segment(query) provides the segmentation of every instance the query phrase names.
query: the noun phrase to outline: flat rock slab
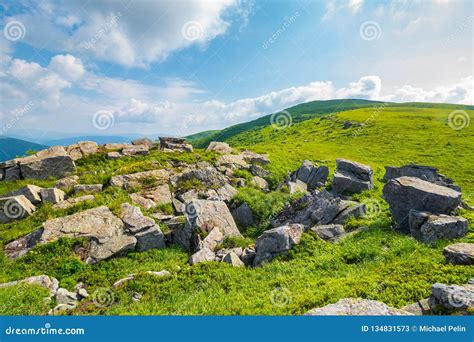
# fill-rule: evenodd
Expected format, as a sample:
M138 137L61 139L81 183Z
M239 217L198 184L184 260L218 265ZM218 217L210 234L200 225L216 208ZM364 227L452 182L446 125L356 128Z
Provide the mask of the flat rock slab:
M410 177L415 177L438 185L445 186L460 192L461 191L460 187L454 184L452 180L448 178L441 174L439 174L437 168L433 167L414 164L410 164L405 166L397 167L385 166L386 172L384 176L384 181L387 182L392 179L401 177L405 176Z
M443 253L448 263L459 265L474 265L474 243L455 243L444 248Z
M24 255L39 242L44 229L39 229L29 234L11 242L5 245L5 249L4 251L6 256L11 259L15 259Z
M317 315L333 315L340 316L338 315L361 316L366 315L373 316L384 315L382 316L393 315L412 315L411 313L398 309L387 306L386 304L378 301L358 298L345 298L340 300L336 303L327 305L323 307L313 309L305 314L310 316Z
M397 229L406 233L410 233L409 218L409 213L411 209L422 212L424 211L436 214L449 214L461 204L461 193L450 188L441 186L413 177L399 177L401 178L392 179L383 187L383 196L388 203L393 217L397 225Z

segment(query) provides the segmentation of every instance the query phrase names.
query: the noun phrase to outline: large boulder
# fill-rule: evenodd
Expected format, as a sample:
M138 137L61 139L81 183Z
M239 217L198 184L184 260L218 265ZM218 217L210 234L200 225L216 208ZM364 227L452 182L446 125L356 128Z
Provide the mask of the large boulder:
M124 148L122 149L121 154L124 156L146 155L149 154L149 146L147 145L131 145L130 147Z
M221 156L220 156L217 161L217 165L222 166L223 166L235 169L246 169L250 166L249 165L246 161L241 155L231 154L225 154Z
M336 194L349 193L358 193L363 191L372 189L373 187L372 171L371 167L363 164L344 159L336 159L336 170L333 177L332 184L332 189Z
M253 265L255 266L259 266L266 262L270 261L277 256L287 252L295 245L299 243L304 229L303 225L299 224L292 224L275 228L266 231L256 239L256 253Z
M308 190L313 190L318 187L324 187L326 183L329 172L329 169L325 166L318 166L307 160L305 160L299 168L290 175L291 182L296 183L298 180L306 184Z
M45 179L52 177L60 178L74 172L76 168L74 161L67 153L65 149L61 146L57 146L38 152L34 155L17 159L20 169L22 178L26 179L30 178L35 179Z
M474 285L470 284L462 285L448 285L437 283L432 286L432 293L431 298L435 305L439 305L450 311L465 311L474 309Z
M418 240L425 243L433 243L441 239L452 239L461 237L466 235L468 231L468 221L461 217L456 217L445 215L434 215L427 212L421 212L414 210L410 210L409 215L409 220L410 234Z
M66 193L60 189L56 188L48 188L44 189L40 189L42 190L40 192L42 201L46 203L47 202L54 204L60 203L60 202L64 201L66 197Z
M270 161L267 155L264 155L253 152L248 150L244 150L239 154L241 158L243 158L247 163L251 164L255 164L266 165L270 163Z
M264 191L269 191L269 183L263 178L258 176L254 176L251 180L250 184L251 183L254 186Z
M143 182L153 180L156 184L156 185L168 183L170 176L170 172L161 168L160 170L154 170L135 173L131 174L112 176L110 183L113 186L121 187L125 189L140 186Z
M397 225L397 229L406 233L410 233L409 216L410 210L425 211L435 214L449 214L461 204L461 193L452 189L434 184L414 177L399 177L401 178L392 179L383 187L383 196L388 203L393 217Z
M159 205L163 205L172 203L172 201L173 197L168 184L164 184L145 190L140 193L143 197L152 201L153 201L154 205L155 206Z
M247 203L242 203L241 205L232 211L232 215L235 221L240 227L245 228L246 228L255 224L255 220L251 209L248 205Z
M42 188L38 186L34 185L27 185L19 189L9 192L3 195L2 197L11 197L15 196L24 195L33 205L37 205L41 203L41 197L40 193Z
M334 241L346 234L346 233L343 226L341 225L335 224L331 224L329 225L324 225L311 227L310 230L313 232L320 238L327 241Z
M149 147L152 147L154 145L154 141L148 138L138 138L140 139L136 139L131 142L133 146L134 145L145 145Z
M446 262L457 265L474 265L474 243L455 243L448 246L444 248L443 253L446 259Z
M342 315L367 316L406 315L411 315L411 313L398 309L390 307L384 303L373 300L358 298L344 298L333 304L329 304L323 307L313 309L306 313L306 315L315 316L323 315L324 316L329 315L340 316Z
M196 169L184 172L178 179L178 184L182 184L183 182L187 182L198 181L206 187L210 187L215 188L224 186L226 183L226 178L212 166L210 166L200 169Z
M196 252L190 256L189 261L190 265L194 265L198 263L209 261L215 261L215 253L209 249L207 248L203 248Z
M392 179L406 176L407 177L412 177L419 178L428 182L443 186L445 186L460 192L461 191L460 187L454 184L452 179L448 178L440 173L439 175L437 168L429 166L425 166L413 164L397 167L385 166L386 172L384 176L384 181L387 182Z
M5 245L5 252L4 250L6 256L11 259L15 259L24 255L39 242L44 229L39 229L29 234L11 242Z
M191 144L188 144L184 138L163 137L159 137L160 144L160 148L162 151L169 152L193 152L193 148Z
M334 223L342 224L351 217L358 217L364 214L365 210L364 206L355 202L349 201L345 201L325 190L314 190L314 191L298 199L288 206L273 219L272 224L275 227L295 223L303 224L306 227L317 225L325 225Z
M223 142L211 141L206 150L220 153L227 154L232 153L232 149L229 145L229 144Z
M0 198L0 223L7 223L25 218L31 215L37 208L23 195L16 196Z
M99 150L99 148L96 142L92 141L82 141L75 144L70 145L66 147L66 151L69 156L74 160L77 160L85 156L96 154Z

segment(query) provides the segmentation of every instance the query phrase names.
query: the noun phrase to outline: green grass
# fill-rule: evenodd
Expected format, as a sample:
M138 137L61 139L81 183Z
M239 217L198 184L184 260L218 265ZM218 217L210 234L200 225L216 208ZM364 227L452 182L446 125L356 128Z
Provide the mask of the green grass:
M84 300L74 314L136 315L143 314L223 314L301 314L312 308L335 302L343 297L361 297L379 300L398 308L428 296L434 282L462 284L474 276L474 267L447 265L441 251L450 241L440 241L431 247L391 230L391 219L387 204L380 198L385 165L399 166L412 162L434 166L461 186L465 200L474 206L474 172L472 168L474 157L474 112L471 107L425 104L393 104L379 111L372 107L380 104L370 103L370 107L321 115L311 112L312 104L302 105L296 115L306 120L293 120L293 125L284 129L274 129L268 125L235 132L224 139L235 147L268 153L272 162L267 167L271 172L269 179L273 187L306 159L329 166L332 174L336 158L346 158L371 165L374 171L375 189L353 197L359 201L377 201L382 211L374 216L349 221L345 228L351 231L366 225L367 230L358 232L337 243L326 243L310 232L304 233L302 240L290 253L260 268L233 268L223 263L207 263L191 266L187 264L188 254L177 247L138 253L92 265L83 264L73 253L73 247L84 242L65 239L43 246L39 246L19 260L10 261L0 252L0 282L21 279L33 275L46 274L59 278L61 286L71 290L78 281L86 284L90 293L100 288L110 288L115 281L132 273L140 274L136 279L113 291L113 305L104 308L93 305L90 300ZM149 170L168 166L171 161L197 162L203 160L215 163L216 155L198 150L196 154L168 154L154 151L148 156L110 160L101 154L78 161L78 173L82 182L107 184L112 175ZM237 204L246 201L260 223L243 231L244 239L228 239L222 247L247 246L264 230L269 228L269 219L293 198L287 193L274 190L266 194L252 187L244 187L233 200ZM66 215L94 206L105 204L117 211L121 203L129 200L127 191L106 186L104 192L97 195L97 202L83 204L61 211L44 206L28 219L14 223L0 226L0 244L4 244L39 227L45 219ZM45 314L53 306L43 301L44 291L31 285L20 291L16 288L0 289L0 314ZM452 130L447 123L448 114L455 108L465 109L471 118L471 125L459 131ZM470 221L469 235L455 241L474 242L474 213L462 210L457 213ZM17 188L29 182L22 181L13 183L0 183L0 193ZM342 129L342 123L346 120L366 123L363 128ZM283 291L287 299L281 306L272 304L275 292ZM143 272L169 270L171 277L158 279ZM132 301L131 296L136 291L144 297L138 302ZM239 171L237 176L249 179L249 173ZM42 186L51 185L53 181L33 182Z

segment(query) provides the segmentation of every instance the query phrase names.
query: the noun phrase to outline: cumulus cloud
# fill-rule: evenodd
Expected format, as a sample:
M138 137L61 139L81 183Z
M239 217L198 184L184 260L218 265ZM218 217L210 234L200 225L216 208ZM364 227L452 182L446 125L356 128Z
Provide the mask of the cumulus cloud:
M65 79L72 80L77 80L83 76L85 72L84 67L80 59L74 57L74 56L68 54L66 55L60 55L54 56L51 60L49 64L49 69L64 77Z
M65 51L127 66L145 67L151 63L163 61L173 52L195 44L204 45L216 37L225 33L230 24L228 12L233 10L238 16L245 12L238 10L241 1L235 0L201 1L157 1L137 0L132 2L108 0L85 2L77 0L45 1L39 6L32 1L25 1L23 11L9 19L22 21L26 29L25 43L53 51Z

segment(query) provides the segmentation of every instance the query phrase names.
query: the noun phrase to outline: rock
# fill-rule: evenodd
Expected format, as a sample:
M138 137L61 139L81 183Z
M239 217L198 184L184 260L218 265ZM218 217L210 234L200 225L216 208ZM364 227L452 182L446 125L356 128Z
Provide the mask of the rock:
M388 202L393 218L397 225L397 229L408 234L410 230L409 221L409 214L410 210L425 211L435 214L450 214L454 209L458 207L461 201L461 194L455 190L424 181L418 178L410 177L399 177L401 178L392 179L384 186L383 191L384 198Z
M148 210L158 205L152 200L148 198L146 198L140 194L138 193L134 193L129 195L130 198L133 203L136 204L145 209Z
M369 166L344 159L336 159L336 170L333 177L332 184L332 189L336 194L349 193L359 193L365 190L369 190L373 188L372 170Z
M435 215L425 212L421 212L414 210L410 210L409 215L409 220L410 234L418 240L425 243L433 243L441 239L452 239L461 237L466 235L468 231L468 221L461 217L456 217L444 215Z
M107 151L116 151L121 150L124 148L130 147L131 145L132 144L124 143L108 143L103 145L103 149Z
M251 181L251 184L259 188L264 191L268 191L269 190L269 186L268 182L264 179L260 177L256 176L254 176Z
M299 180L296 180L296 182L287 182L289 193L292 194L299 192L303 193L307 191L307 184Z
M193 247L192 250L197 251L206 248L212 251L216 248L218 244L222 243L224 239L224 235L222 233L219 228L213 228L209 233L203 240L199 234L194 235Z
M127 282L135 279L137 275L136 274L132 274L119 280L114 283L113 286L115 288L119 287L123 285ZM147 271L143 274L146 274L154 276L159 278L163 277L167 277L171 275L167 270L163 270L159 271Z
M151 213L150 216L160 221L164 221L169 220L175 217L175 216L171 214L155 213Z
M20 168L21 174L24 179L32 178L33 179L45 179L52 177L60 178L68 175L76 170L74 160L69 156L64 148L60 146L57 146L38 152L34 155L17 159Z
M17 165L15 160L12 161L3 163L2 162L4 168L3 171L3 180L6 181L14 181L22 178L20 169L19 165Z
M329 225L324 225L311 227L310 230L314 232L317 236L324 240L329 241L334 241L341 237L341 236L345 235L345 231L343 226L338 224L331 224Z
M56 306L48 312L48 315L62 315L66 312L74 310L76 308L77 304L59 304Z
M41 203L41 199L40 192L42 188L38 186L34 185L27 185L17 190L9 192L6 194L2 195L2 197L12 197L22 195L26 197L33 205L37 205Z
M115 151L111 151L113 152L109 152L106 154L108 159L118 159L124 156L122 153Z
M223 166L231 168L240 169L247 169L249 166L242 156L240 155L231 154L227 154L219 157L220 158L216 161L219 166Z
M407 312L408 312L414 315L430 315L432 314L432 310L429 299L423 299L421 300L416 302L405 306L400 309Z
M79 178L77 175L73 175L68 177L62 178L57 181L54 186L55 188L59 188L63 190L68 190L73 189L73 188L78 182Z
M246 185L246 180L243 178L236 178L235 181L235 185L238 187L245 187Z
M208 167L201 169L197 169L185 172L178 178L178 185L184 182L193 181L197 181L201 183L205 186L215 188L224 186L227 182L225 177L214 168L212 167Z
M265 177L269 175L271 173L260 166L258 165L250 165L250 172L251 172L253 176Z
M80 299L85 298L87 298L89 295L86 289L84 288L79 288L77 291L77 293Z
M23 195L16 196L0 198L0 223L8 223L13 221L22 219L31 215L37 208Z
M237 195L238 191L232 186L230 184L226 183L224 186L215 190L216 194L215 198L213 199L221 201L228 202L233 198L233 197Z
M306 315L314 316L325 315L330 315L339 316L343 315L356 316L366 316L364 315L373 316L400 315L411 315L411 313L388 306L384 303L373 300L357 298L344 298L334 304L330 304L320 308L313 309L306 313Z
M183 152L193 152L193 148L191 144L186 143L186 139L182 138L163 137L159 137L160 143L160 149L166 152L170 151Z
M145 155L149 154L149 147L146 145L134 145L131 147L129 147L122 149L121 153L125 156Z
M228 154L232 153L232 148L226 143L223 142L211 141L206 150L207 151L212 151L221 153Z
M154 145L154 141L148 138L138 138L140 139L136 139L131 142L133 146L134 145L145 145L149 147L155 146Z
M62 288L59 288L56 293L56 300L57 304L61 305L62 304L77 305L77 301L80 300L75 292L71 292L66 289Z
M259 266L263 263L271 260L275 257L288 251L295 245L299 243L304 228L303 225L297 224L290 224L292 225L283 226L271 229L266 231L256 239L256 254L253 266Z
M189 203L190 202L194 199L198 199L199 197L197 191L194 189L190 189L192 190L187 191L179 196L179 200L185 203Z
M448 285L437 283L432 286L432 299L436 305L440 305L446 309L450 310L461 311L470 309L474 309L474 285L469 284L463 285Z
M248 266L252 266L253 265L256 254L255 249L254 247L246 247L243 251L241 256L240 257L244 264Z
M401 167L397 167L385 166L386 172L384 176L384 181L387 182L392 179L406 176L407 177L412 177L419 178L425 181L442 186L448 187L457 191L461 192L460 187L454 184L452 179L450 179L441 174L439 174L437 168L429 166L425 166L413 164L409 164Z
M299 168L290 175L291 182L298 184L298 181L302 182L307 184L307 189L311 191L318 187L324 187L326 183L329 173L329 169L325 166L316 166L311 161L305 160Z
M112 176L110 183L113 186L121 187L125 189L140 186L143 181L155 180L156 185L168 183L170 177L170 173L166 170L161 169L159 170L154 170L125 175Z
M232 215L235 221L240 227L245 228L246 228L255 224L255 220L252 212L249 206L245 203L244 203L232 211Z
M211 261L215 261L215 256L214 252L207 248L203 248L198 251L190 256L189 261L190 265L194 265L201 262Z
M183 215L181 216L173 216L171 219L167 220L165 224L172 230L175 230L184 228L186 220L185 216Z
M222 261L229 264L234 267L244 267L245 265L237 255L236 253L232 252L230 252L223 257Z
M79 184L74 186L74 193L84 192L93 193L97 193L102 192L103 188L103 185L101 184Z
M61 202L65 200L66 196L65 192L57 188L49 188L45 189L41 189L40 193L43 202L48 202L54 204L60 203Z
M240 153L240 155L247 163L254 164L266 165L270 163L268 156L256 153L248 150L245 150Z
M175 197L172 202L176 212L179 213L185 213L186 209L186 205L177 199Z
M457 265L474 265L474 243L455 243L448 246L444 248L443 253L446 259L446 262Z
M288 206L273 219L272 223L273 227L295 223L303 224L306 227L317 225L325 225L333 223L343 224L349 217L355 217L361 213L361 210L347 210L355 205L352 204L358 202L344 201L325 190L314 190L314 191L298 199Z
M141 193L142 196L153 201L155 206L159 205L163 205L172 203L173 198L169 187L168 184L164 184L156 187L151 188L146 190Z
M165 247L164 235L161 231L159 227L152 218L144 216L139 208L128 203L123 203L121 206L121 217L126 227L133 236L137 239L136 250L140 252L155 248L159 249Z
M66 151L69 156L74 160L77 160L85 156L86 156L98 153L99 148L96 142L90 141L82 141L75 144L70 145L66 147Z
M225 248L221 249L216 252L216 260L218 261L222 261L222 260L226 255L230 253L234 253L238 257L240 258L242 255L243 251L241 247L236 247L232 248Z
M134 249L137 241L135 237L126 234L124 223L117 217L105 206L102 206L64 217L57 218L46 221L43 225L44 230L39 243L45 243L53 241L61 237L70 237L72 238L85 237L90 239L90 243L86 262L93 263L115 256L121 256Z
M353 201L342 200L341 203L341 207L346 207L342 211L337 214L337 216L333 219L332 223L337 224L344 224L348 219L353 218L357 218L362 216L365 215L366 211L366 205L362 203L360 203Z
M54 205L53 206L54 209L66 209L71 207L77 204L87 201L94 201L96 196L92 195L85 195L83 196L76 197L74 198L70 198Z
M11 242L5 245L5 255L11 259L15 259L24 255L39 242L44 229L38 229L29 234Z
M41 275L37 276L34 276L21 280L0 284L0 288L4 288L14 286L23 283L29 284L41 287L48 289L50 292L50 297L55 295L59 287L59 283L57 279L53 277L50 277L46 275Z

